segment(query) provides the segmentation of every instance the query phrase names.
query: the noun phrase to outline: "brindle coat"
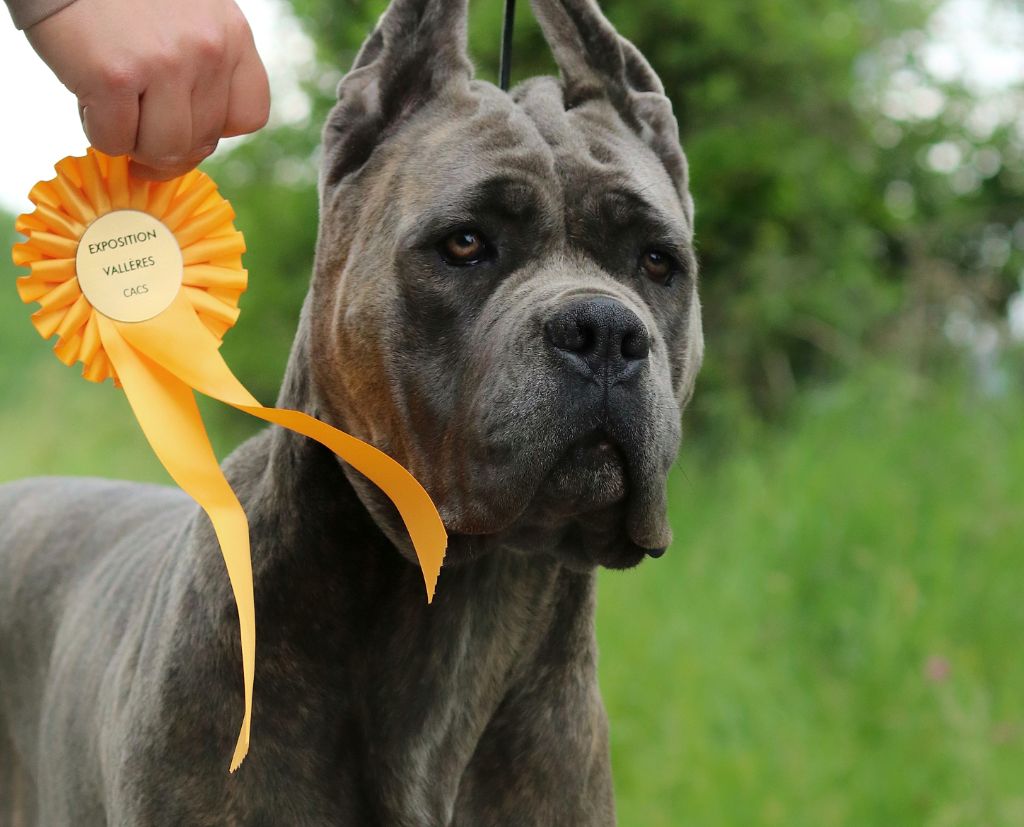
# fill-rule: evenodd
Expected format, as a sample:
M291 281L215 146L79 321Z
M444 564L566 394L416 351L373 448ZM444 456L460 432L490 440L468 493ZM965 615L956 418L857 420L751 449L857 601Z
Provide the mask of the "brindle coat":
M339 100L325 127L317 263L279 403L310 412L387 450L418 476L437 502L452 537L435 604L426 606L421 578L390 503L322 447L283 430L267 430L235 451L224 466L251 519L259 638L253 733L249 756L236 775L226 772L243 705L236 612L210 525L182 492L160 487L96 480L40 479L0 487L0 804L8 825L379 825L383 827L534 825L564 827L614 824L606 719L596 681L595 566L629 567L669 545L664 478L678 450L680 416L701 361L702 343L686 168L669 102L647 62L610 27L592 0L533 0L563 76L528 80L508 94L473 78L465 50L465 0L395 0L339 87ZM450 256L455 248L480 247L472 262Z

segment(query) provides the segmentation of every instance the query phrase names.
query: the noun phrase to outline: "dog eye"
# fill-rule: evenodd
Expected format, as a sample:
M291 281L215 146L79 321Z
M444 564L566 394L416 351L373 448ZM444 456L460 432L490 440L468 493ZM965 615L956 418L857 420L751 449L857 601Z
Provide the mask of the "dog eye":
M448 264L456 266L467 266L477 264L489 257L490 247L487 241L481 233L474 229L465 229L454 232L443 241L440 250L441 255Z
M640 265L647 277L658 284L666 286L670 284L674 275L679 269L679 265L673 257L659 250L649 249L641 256Z

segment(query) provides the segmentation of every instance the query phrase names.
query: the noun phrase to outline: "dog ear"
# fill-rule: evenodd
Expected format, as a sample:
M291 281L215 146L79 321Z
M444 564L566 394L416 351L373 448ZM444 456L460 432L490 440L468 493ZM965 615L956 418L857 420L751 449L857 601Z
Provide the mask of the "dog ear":
M324 158L322 184L330 187L362 166L391 129L451 84L468 82L472 75L472 66L467 55L467 0L393 0L360 50L350 71L338 84L338 101L328 118L323 133Z
M686 201L688 187L686 162L679 143L678 125L660 79L647 61L633 44L619 35L602 13L595 0L532 0L533 9L561 72L565 108L570 109L594 99L609 100L626 123L642 137L662 161L678 191Z

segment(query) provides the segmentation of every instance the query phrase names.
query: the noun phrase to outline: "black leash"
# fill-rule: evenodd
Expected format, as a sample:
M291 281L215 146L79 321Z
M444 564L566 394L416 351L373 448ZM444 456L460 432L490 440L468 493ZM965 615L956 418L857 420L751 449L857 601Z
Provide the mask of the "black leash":
M508 91L510 78L512 38L514 26L515 0L505 0L505 11L502 35L499 80L499 85L502 90Z

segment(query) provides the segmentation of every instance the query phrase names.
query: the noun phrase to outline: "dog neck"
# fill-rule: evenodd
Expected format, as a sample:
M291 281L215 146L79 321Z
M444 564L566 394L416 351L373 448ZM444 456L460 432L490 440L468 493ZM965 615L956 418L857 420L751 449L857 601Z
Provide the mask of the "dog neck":
M433 604L427 605L421 572L392 546L360 501L336 457L320 445L282 429L272 429L245 443L224 467L250 519L259 640L256 733L261 693L271 688L278 701L306 708L321 702L326 719L338 722L339 710L348 711L343 726L350 751L354 738L377 763L373 778L405 779L383 793L378 807L397 814L409 807L451 808L465 772L495 727L521 727L512 698L538 691L540 682L573 676L581 687L595 682L594 574L569 571L545 554L526 555L500 548L474 561L443 569ZM278 404L317 414L307 372L308 348L299 336ZM230 599L220 576L219 600Z
M544 554L524 554L500 547L474 561L442 569L434 605L427 606L421 571L397 552L360 500L336 457L326 448L285 429L272 429L261 439L254 440L251 451L239 451L252 476L254 459L264 467L247 507L253 530L254 562L257 594L277 592L295 568L308 569L318 566L334 595L351 592L350 600L366 616L381 612L390 618L400 602L403 616L430 623L479 611L494 613L499 606L513 613L525 612L533 619L529 626L542 626L553 604L561 599L558 586L566 580L590 586L594 575L567 571L554 558ZM277 405L320 416L309 373L310 349L303 325L297 338ZM326 609L330 613L339 611L336 597ZM310 598L295 594L299 603L308 603Z

